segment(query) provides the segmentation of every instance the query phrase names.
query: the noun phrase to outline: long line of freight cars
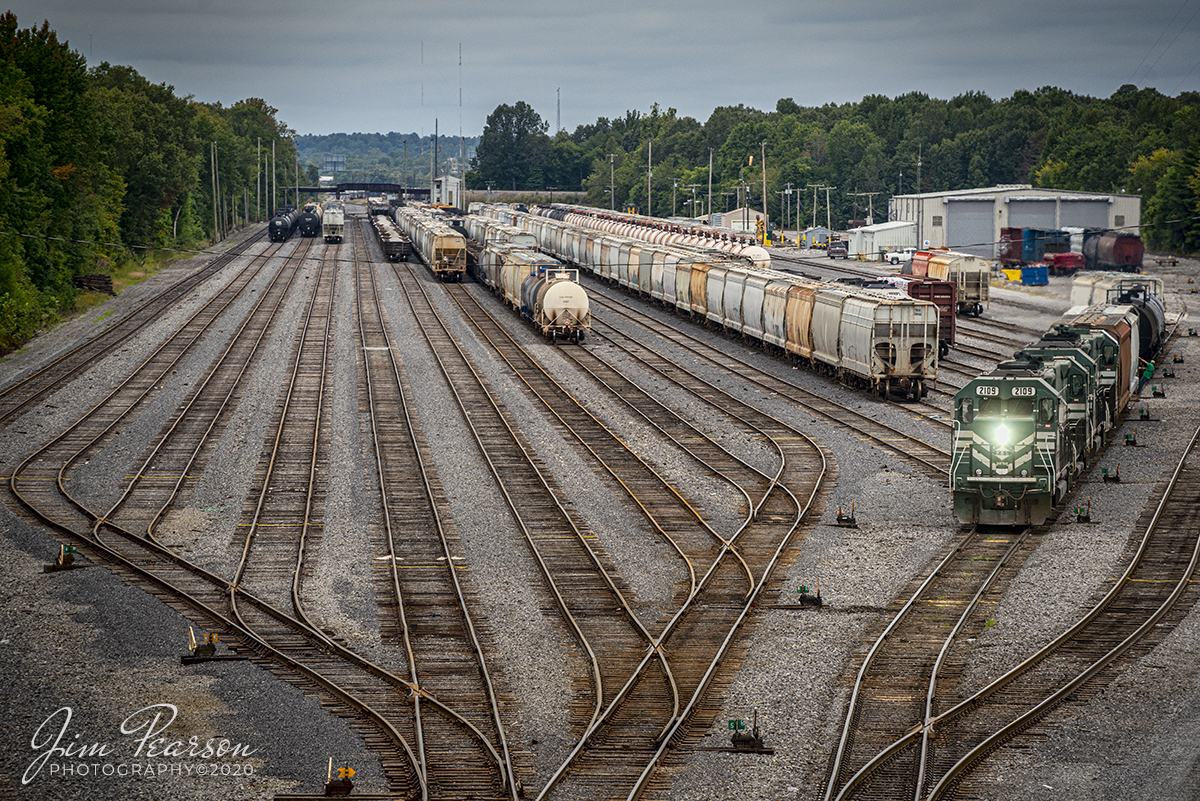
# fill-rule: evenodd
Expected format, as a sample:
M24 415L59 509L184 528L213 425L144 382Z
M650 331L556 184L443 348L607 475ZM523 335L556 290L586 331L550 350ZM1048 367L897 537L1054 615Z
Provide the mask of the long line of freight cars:
M540 249L569 264L692 317L761 343L767 349L783 353L843 382L867 388L881 396L922 397L937 377L939 311L934 303L910 297L902 291L870 290L807 281L781 272L763 269L714 249L661 244L637 240L498 205L472 204L471 211L534 234Z

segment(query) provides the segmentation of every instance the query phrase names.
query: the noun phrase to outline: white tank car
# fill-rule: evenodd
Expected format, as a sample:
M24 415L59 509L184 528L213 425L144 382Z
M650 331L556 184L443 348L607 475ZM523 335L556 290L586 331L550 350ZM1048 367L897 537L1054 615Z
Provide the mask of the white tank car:
M520 306L522 313L528 316L544 337L553 340L561 338L582 342L590 328L590 309L586 291L578 284L578 270L550 266L528 274L520 281Z

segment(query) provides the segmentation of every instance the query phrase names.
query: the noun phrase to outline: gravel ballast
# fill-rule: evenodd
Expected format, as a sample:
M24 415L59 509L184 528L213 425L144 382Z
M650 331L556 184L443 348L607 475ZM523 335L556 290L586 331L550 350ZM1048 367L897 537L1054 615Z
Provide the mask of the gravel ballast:
M0 562L0 714L0 798L270 799L278 792L318 792L328 759L355 767L358 793L386 790L382 770L352 727L305 693L249 661L181 667L189 623L179 613L100 566L44 575L60 540L0 507L0 538L9 557ZM670 799L808 799L823 793L829 755L840 729L852 660L893 599L961 533L946 488L847 431L697 363L697 372L814 437L836 456L837 479L819 516L802 533L777 595L763 600L744 662L703 745L728 743L727 719L757 717L771 756L696 751L673 781ZM528 788L539 788L574 743L566 708L578 651L547 602L540 575L478 454L389 266L379 264L377 274L398 353L415 395L414 410L434 457L506 685L518 704L509 743L532 754ZM1200 668L1195 657L1200 625L1193 611L1146 656L1124 665L1102 693L1058 711L1048 736L1005 751L980 774L988 800L1048 798L1089 801L1154 787L1154 798L1186 801L1200 784ZM1069 503L1092 502L1092 526L1062 521L1043 536L971 649L962 688L967 693L1008 669L1073 623L1115 574L1143 509L1200 419L1199 339L1184 336L1170 349L1183 357L1163 399L1142 398L1156 422L1138 425L1133 414ZM353 331L353 276L345 263L335 305L329 475L323 533L305 586L314 616L352 648L392 668L403 664L396 648L381 642L371 562L377 485L368 432L359 417L359 357ZM455 333L629 584L649 625L669 610L679 577L666 547L552 424L424 270L417 269ZM310 260L199 482L161 527L164 538L213 571L229 574L241 514L292 350L295 322L316 270ZM0 432L0 469L7 478L19 457L81 415L244 264L243 256L78 380ZM223 324L77 477L90 504L109 503L180 399L233 332ZM199 760L134 758L137 736L120 734L122 720L151 704L174 704L180 715L168 732L181 740L223 738L251 749L252 776L197 776ZM691 464L624 405L597 394L588 403L651 463L684 486L721 528L736 521L739 496ZM177 265L38 340L0 365L5 386L115 319L133 303L200 266L199 257ZM48 733L61 727L65 707L73 710L66 742L113 745L107 764L154 764L154 777L61 774L67 758L51 760L29 783L22 783ZM697 335L803 387L839 396L909 432L929 432L929 424L711 331L692 327ZM1052 278L1048 288L996 287L985 315L1042 331L1069 306L1070 278ZM469 288L578 397L587 398L593 385L481 287ZM721 415L654 378L672 408L710 434L721 431ZM766 448L731 432L725 446L763 470L771 463ZM795 608L796 588L820 582L825 608ZM1169 313L1196 303L1181 279L1170 279ZM833 526L837 508L855 504L858 529ZM1120 463L1121 485L1102 483L1099 470ZM625 358L595 339L587 345L617 363ZM1123 448L1119 440L1135 425L1142 448ZM241 300L229 319L239 319L257 294ZM1183 260L1178 275L1196 274L1197 263Z

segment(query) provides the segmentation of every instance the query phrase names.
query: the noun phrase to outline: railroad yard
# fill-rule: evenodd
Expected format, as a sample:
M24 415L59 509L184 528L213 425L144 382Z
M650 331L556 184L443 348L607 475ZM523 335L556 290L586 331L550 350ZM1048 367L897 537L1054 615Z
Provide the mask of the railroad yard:
M326 779L353 771L353 797L527 799L893 798L911 780L938 797L991 799L1153 797L1187 801L1200 785L1200 614L1192 581L1200 462L1192 447L1200 412L1199 263L1145 264L1163 283L1172 339L1106 448L1045 527L973 533L956 518L947 484L955 391L1042 334L1072 305L1070 276L1037 288L997 282L982 316L958 318L958 338L923 401L882 401L586 276L592 326L584 343L550 343L477 282L440 283L417 261L389 262L360 207L347 204L341 243L297 236L271 243L262 225L133 287L98 310L46 334L0 365L0 537L9 557L0 561L1 796L34 799L269 799L320 795ZM772 250L774 269L825 278L881 269L805 251ZM1125 599L1064 646L1040 655L1117 587L1162 593ZM1122 579L1146 531L1155 526L1192 538L1149 552L1152 565ZM1062 696L995 745L988 735L1060 689ZM910 738L859 788L852 778L893 741ZM191 662L189 632L216 637L215 660ZM987 750L967 774L941 779L976 744ZM1128 637L1128 646L1077 685L1072 679ZM1177 584L1180 598L1161 618L1145 614ZM998 688L992 683L1032 657L1033 671ZM932 752L931 773L914 780L919 751ZM202 755L203 744L223 740L241 751ZM64 355L64 378L38 372ZM78 569L46 570L60 556Z

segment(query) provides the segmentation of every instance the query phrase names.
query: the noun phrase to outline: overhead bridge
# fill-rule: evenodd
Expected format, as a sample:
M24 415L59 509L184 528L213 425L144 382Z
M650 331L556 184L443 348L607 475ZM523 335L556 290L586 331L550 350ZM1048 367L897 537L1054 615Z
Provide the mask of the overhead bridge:
M386 194L404 199L424 200L428 201L430 194L430 187L406 187L400 184L388 183L342 183L337 184L318 186L299 187L299 194L335 193L339 197L344 193L352 191L360 191L372 194Z

